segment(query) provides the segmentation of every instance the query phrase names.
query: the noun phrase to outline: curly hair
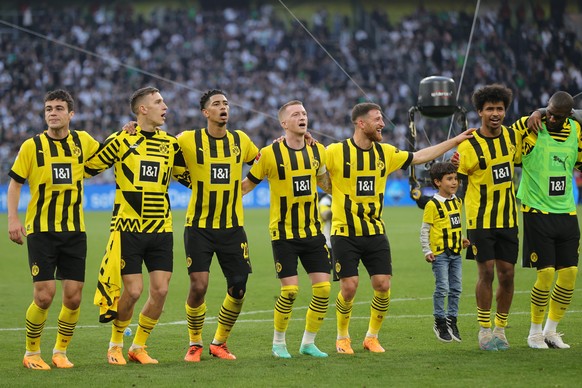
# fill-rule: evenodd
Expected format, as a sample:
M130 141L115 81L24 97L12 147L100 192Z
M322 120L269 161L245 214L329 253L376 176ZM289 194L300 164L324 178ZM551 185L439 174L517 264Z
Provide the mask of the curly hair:
M477 111L481 111L486 102L490 103L503 102L504 106L506 110L511 102L513 95L512 91L508 88L503 85L499 84L490 84L492 85L487 85L475 91L472 96L472 102L474 106Z

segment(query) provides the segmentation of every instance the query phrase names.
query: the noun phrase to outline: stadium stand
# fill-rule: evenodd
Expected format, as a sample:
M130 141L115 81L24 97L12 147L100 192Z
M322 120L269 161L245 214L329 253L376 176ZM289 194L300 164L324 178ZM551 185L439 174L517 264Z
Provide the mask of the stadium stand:
M87 130L100 141L129 120L128 97L132 90L149 84L160 88L170 108L166 127L170 134L205 125L197 104L202 90L218 87L227 91L231 102L232 128L243 128L260 147L281 135L276 120L277 109L285 100L300 99L308 108L312 131L324 144L350 136L349 109L357 102L369 99L382 105L388 118L384 140L406 149L407 110L415 104L419 80L430 75L443 75L459 81L474 15L463 11L436 12L421 8L395 22L390 20L386 9L361 7L350 16L321 9L302 22L313 36L309 35L290 14L264 2L253 8L247 0L239 7L200 7L179 8L165 7L162 2L146 12L137 12L132 6L114 2L62 8L48 7L46 1L28 7L0 8L0 109L0 183L8 183L7 175L22 140L44 129L42 97L47 90L62 88L70 90L78 103L72 127ZM563 9L550 12L535 3L532 8L503 1L499 9L480 12L467 63L459 104L471 109L469 96L477 86L500 81L514 90L515 99L506 119L507 124L535 107L544 106L551 94L560 88L576 95L582 88L582 75L577 64L582 63L582 51L574 30L566 26ZM419 139L418 146L423 147L446 136L446 130L426 129L427 136ZM477 114L469 112L469 123L477 124ZM429 120L422 119L417 128L430 127Z

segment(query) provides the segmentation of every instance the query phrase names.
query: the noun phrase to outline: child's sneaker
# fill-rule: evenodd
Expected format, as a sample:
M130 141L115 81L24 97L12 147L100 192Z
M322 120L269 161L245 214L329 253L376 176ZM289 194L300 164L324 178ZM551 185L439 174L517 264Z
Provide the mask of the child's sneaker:
M433 328L433 330L437 338L438 339L444 342L451 342L453 339L449 331L447 324L447 320L444 318L435 318L435 322Z
M447 324L448 328L453 340L460 342L462 341L461 338L458 327L457 326L457 317L453 316L449 316L448 318L447 316Z

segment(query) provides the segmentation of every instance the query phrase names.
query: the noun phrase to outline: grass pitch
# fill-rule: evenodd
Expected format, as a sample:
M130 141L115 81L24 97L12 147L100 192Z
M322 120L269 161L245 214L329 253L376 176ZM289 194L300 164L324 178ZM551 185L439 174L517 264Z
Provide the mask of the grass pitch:
M464 261L459 323L463 343L441 343L432 332L432 296L434 281L430 266L424 261L419 244L419 231L422 215L418 208L386 208L384 212L393 255L393 278L390 311L380 334L380 341L388 351L383 354L369 354L360 347L367 328L372 291L367 274L362 269L350 330L355 356L335 354L335 298L340 286L333 282L328 314L316 341L319 347L331 355L326 359L315 359L300 355L298 351L304 326L304 318L310 295L309 279L303 272L300 277L300 294L295 304L287 338L288 347L294 358L287 360L274 359L270 354L273 326L273 307L279 291L279 283L275 276L268 233L268 210L245 210L246 226L253 268L243 311L228 342L230 350L239 358L235 361L214 360L205 350L201 363L191 364L182 361L188 345L184 306L188 285L182 239L184 212L174 211L175 227L174 272L164 313L148 342L150 354L161 362L157 365L139 365L131 363L124 367L111 366L105 361L111 326L98 323L98 308L92 305L98 269L108 236L110 213L87 213L88 265L80 320L68 353L75 366L72 370L30 371L21 365L24 348L24 314L32 299L32 287L27 262L26 247L13 244L6 236L1 241L0 280L0 386L122 386L165 387L190 385L248 387L358 386L362 387L469 386L579 386L582 376L578 362L582 357L582 296L578 285L571 307L559 327L571 350L532 350L527 347L526 340L529 328L529 291L535 279L535 271L516 267L516 289L507 335L512 347L507 352L486 352L478 350L475 298L476 267L474 262ZM208 310L203 336L206 347L210 342L216 327L216 317L225 293L225 281L217 264L213 263L207 300ZM42 338L42 349L45 361L49 361L56 334L56 321L61 302L59 286ZM131 326L134 331L138 313L146 298L142 295ZM6 215L1 214L0 221L7 226Z

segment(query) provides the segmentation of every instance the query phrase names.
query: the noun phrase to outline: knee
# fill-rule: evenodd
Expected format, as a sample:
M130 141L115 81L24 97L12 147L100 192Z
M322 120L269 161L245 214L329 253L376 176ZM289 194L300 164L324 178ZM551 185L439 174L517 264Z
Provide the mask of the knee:
M391 282L390 279L386 279L379 282L375 282L375 284L373 286L374 291L380 292L381 293L385 293L389 292L391 286Z
M79 308L81 304L81 298L82 300L81 294L76 295L70 296L63 300L63 304L69 309L71 310L75 310Z
M512 266L508 266L498 270L498 276L499 282L502 287L512 287L514 283L514 267Z
M533 286L542 291L548 291L550 290L554 280L555 270L553 267L549 267L537 270L536 284Z
M317 283L312 285L312 292L314 296L324 298L329 298L329 297L331 290L331 285L329 281L325 282L323 282Z
M299 291L299 287L296 285L289 285L285 286L282 286L280 292L281 297L288 300L290 302L289 303L293 304L297 296Z
M481 271L479 273L479 281L488 284L492 284L494 279L494 272L491 268L491 270Z
M227 279L228 293L230 296L236 299L243 299L246 292L246 286L248 275L242 276L234 276Z
M47 310L51 305L54 297L54 294L44 292L40 293L37 293L34 298L34 302L39 308Z
M444 298L446 295L447 297L447 292L446 288L437 286L433 294L434 296Z
M168 291L168 285L160 285L150 290L150 295L151 295L153 299L159 300L163 300L166 298Z
M341 287L341 291L340 291L345 301L348 302L352 301L355 297L357 289L357 286L350 284L346 285L342 285Z
M194 296L199 296L203 297L205 295L207 288L207 283L202 281L191 281L190 284L190 294Z
M34 303L39 307L43 309L48 309L51 305L55 295L56 289L48 287L42 287L40 288L35 288L34 293Z
M133 284L129 286L124 288L124 294L131 300L135 302L139 299L142 293L143 289L143 285L139 284Z
M557 271L558 275L557 281L560 285L562 287L566 289L573 290L575 286L578 268L574 266L563 268Z
M514 287L514 278L513 276L501 275L499 277L499 286L505 289L509 289Z

